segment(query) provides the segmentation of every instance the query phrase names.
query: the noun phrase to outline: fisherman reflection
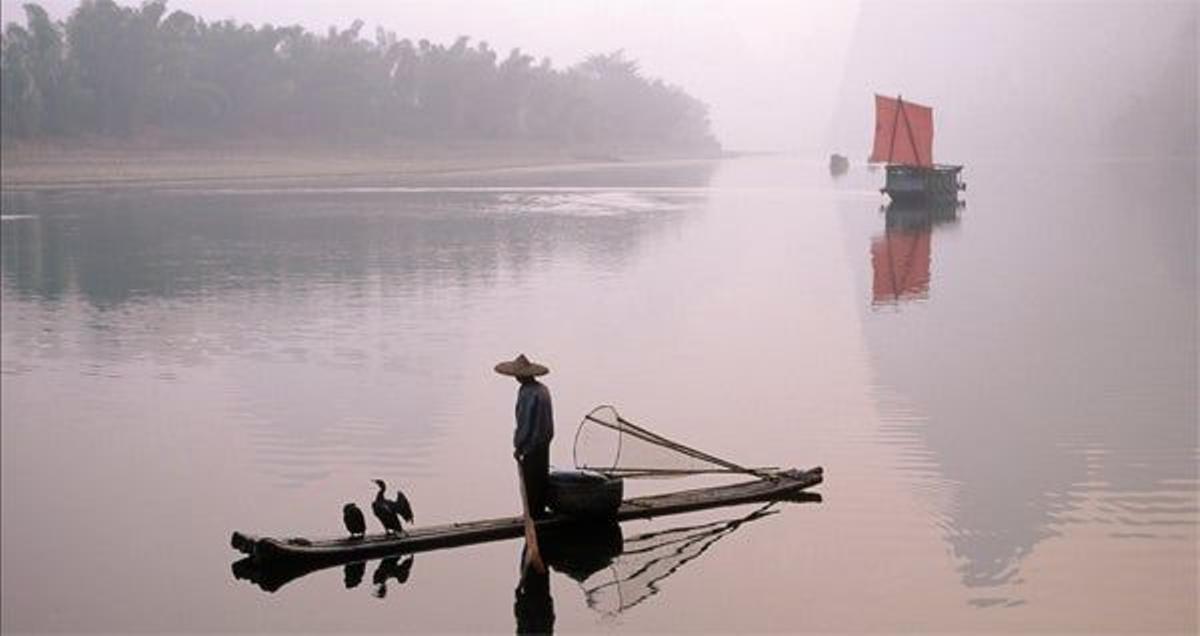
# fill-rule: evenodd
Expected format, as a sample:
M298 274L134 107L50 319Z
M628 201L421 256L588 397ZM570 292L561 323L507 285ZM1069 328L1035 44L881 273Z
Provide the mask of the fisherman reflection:
M344 580L344 585L346 589L352 589L358 586L362 581L365 574L366 566L365 562L347 563L343 568Z
M515 591L514 612L517 634L553 634L555 617L548 569L539 572L537 567L526 566L527 560L526 551L528 547L523 547L519 564L520 578Z
M372 580L375 587L373 593L376 598L385 598L388 592L387 584L389 580L394 578L401 585L408 581L414 559L410 554L401 562L399 556L382 559L373 574Z

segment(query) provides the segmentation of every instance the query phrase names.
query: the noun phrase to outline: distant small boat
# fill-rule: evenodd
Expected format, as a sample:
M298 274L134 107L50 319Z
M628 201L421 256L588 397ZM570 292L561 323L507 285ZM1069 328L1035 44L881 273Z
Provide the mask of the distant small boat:
M876 118L874 144L869 162L886 162L886 182L881 191L889 196L894 202L910 204L956 200L958 191L965 190L965 184L960 181L961 165L934 164L932 156L933 121L932 108L906 101L899 97L893 98L876 95Z
M837 153L833 153L830 158L829 169L832 176L839 176L846 173L849 167L849 161L847 157Z

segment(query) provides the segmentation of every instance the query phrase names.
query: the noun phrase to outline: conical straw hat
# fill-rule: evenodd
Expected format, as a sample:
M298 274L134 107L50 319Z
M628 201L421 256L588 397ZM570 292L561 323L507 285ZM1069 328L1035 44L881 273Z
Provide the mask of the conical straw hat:
M494 370L501 374L519 377L531 377L543 375L549 373L549 369L545 366L537 363L531 362L524 354L520 354L514 359L510 361L503 361L495 365Z

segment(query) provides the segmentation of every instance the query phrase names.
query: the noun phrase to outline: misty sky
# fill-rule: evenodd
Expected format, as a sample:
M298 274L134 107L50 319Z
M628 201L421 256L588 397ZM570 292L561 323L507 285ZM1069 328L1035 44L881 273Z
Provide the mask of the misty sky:
M299 24L323 32L329 25L348 26L356 17L365 20L364 36L372 37L377 24L412 39L424 38L448 44L461 34L485 41L503 54L515 46L538 58L549 56L558 68L579 62L589 54L623 49L640 62L645 72L681 86L710 105L715 132L728 148L792 146L796 142L779 139L778 130L792 127L795 140L823 132L832 111L857 2L838 0L796 2L788 0L741 0L737 2L700 2L693 0L658 0L649 3L632 0L393 0L259 0L169 0L168 9L181 9L211 21L225 17L252 23ZM58 19L79 3L75 0L44 0L40 1ZM4 21L23 20L20 0L2 0ZM800 109L816 114L820 122L809 122L803 132L790 123Z
M866 154L872 127L871 94L896 92L934 106L940 159L963 160L953 154L1015 154L1014 144L1083 147L1105 140L1115 120L1159 119L1160 137L1190 135L1194 155L1196 87L1196 0L973 1L883 2L848 0L657 0L649 3L630 0L276 0L170 0L168 6L211 20L230 18L250 23L299 24L318 31L362 17L369 37L379 25L401 36L450 44L459 34L486 41L503 54L515 46L536 57L549 56L558 68L579 62L588 54L623 49L649 74L677 84L710 105L715 132L727 148L814 151L840 150L854 157ZM42 5L60 19L78 0L43 0ZM1 0L4 21L21 20L20 0ZM1191 121L1190 130L1180 129L1179 121Z

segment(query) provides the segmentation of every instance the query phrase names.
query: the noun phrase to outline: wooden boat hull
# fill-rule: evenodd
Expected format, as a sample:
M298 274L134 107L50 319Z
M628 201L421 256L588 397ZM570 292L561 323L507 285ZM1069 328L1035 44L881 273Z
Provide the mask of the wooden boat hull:
M939 165L925 167L902 165L888 165L886 169L886 180L881 192L886 193L896 204L922 204L932 202L956 200L959 191L965 189L965 185L958 180L963 166Z
M248 560L258 565L285 563L307 571L335 565L405 553L412 553L520 537L524 534L522 517L507 517L410 529L402 534L376 534L358 538L339 538L319 540L260 537L234 531L231 540L231 547L249 556ZM615 521L647 518L752 502L786 498L823 481L823 469L818 467L805 471L793 470L777 473L774 479L760 479L721 487L697 489L630 499L623 502L614 516ZM539 533L566 529L589 523L584 519L556 514L536 522Z

